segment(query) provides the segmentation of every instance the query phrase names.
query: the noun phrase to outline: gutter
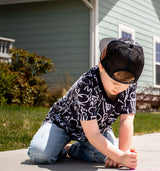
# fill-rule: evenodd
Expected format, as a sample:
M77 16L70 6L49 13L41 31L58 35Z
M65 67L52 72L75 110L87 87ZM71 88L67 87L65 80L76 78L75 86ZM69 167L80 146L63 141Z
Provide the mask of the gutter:
M93 67L96 63L97 65L97 58L96 60L97 52L97 40L98 42L97 37L98 37L97 34L97 28L98 14L97 9L98 11L98 0L89 0L91 1L86 0L82 0L82 1L90 10L90 55L89 53L90 61L90 68Z

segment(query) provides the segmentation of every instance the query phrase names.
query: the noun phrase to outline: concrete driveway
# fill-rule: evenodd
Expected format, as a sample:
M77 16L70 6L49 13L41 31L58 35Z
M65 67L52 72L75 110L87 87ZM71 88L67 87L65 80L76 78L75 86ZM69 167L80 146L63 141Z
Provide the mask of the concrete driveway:
M10 151L4 152L0 152L0 171L42 171L73 171L108 171L125 170L129 170L131 169L123 168L118 169L112 168L105 168L104 165L95 163L90 163L78 160L70 159L65 159L60 162L56 164L50 165L36 165L31 162L27 155L27 149L24 149L20 150ZM135 171L160 171L160 133L155 133L153 134L147 134L139 136L134 136L133 141L133 146L138 152L139 159L138 166Z

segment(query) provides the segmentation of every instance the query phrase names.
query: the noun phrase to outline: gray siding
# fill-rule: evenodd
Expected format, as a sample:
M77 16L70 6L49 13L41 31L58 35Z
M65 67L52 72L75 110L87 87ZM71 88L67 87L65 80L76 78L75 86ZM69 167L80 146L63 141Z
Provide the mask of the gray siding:
M21 3L25 3L28 2L26 3L31 2L44 1L49 1L47 0L0 0L0 4L4 5L5 3L5 5L8 4Z
M50 82L58 81L58 79L62 79L66 71L68 73L75 78L79 77L81 74L89 69L89 9L85 6L81 0L60 0L54 1L32 3L20 4L8 5L4 5L0 6L0 19L1 23L0 32L0 36L11 38L16 40L14 45L18 48L22 48L31 52L35 52L41 55L51 58L55 65L56 71L49 75Z
M99 0L99 39L106 36L107 37L118 37L118 25L119 23L130 27L134 29L135 29L135 39L139 44L143 46L145 55L145 65L144 70L142 74L138 83L139 87L139 90L144 87L153 86L153 52L153 36L155 35L159 37L160 37L160 1L158 0L124 0Z

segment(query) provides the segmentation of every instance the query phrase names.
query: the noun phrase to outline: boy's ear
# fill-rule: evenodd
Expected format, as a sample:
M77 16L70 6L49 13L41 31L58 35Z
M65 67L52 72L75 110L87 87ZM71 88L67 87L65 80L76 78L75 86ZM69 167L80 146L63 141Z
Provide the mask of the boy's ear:
M104 71L104 69L100 61L98 64L100 72Z
M102 60L106 57L107 47L107 45L104 50L102 52L100 56L100 60Z

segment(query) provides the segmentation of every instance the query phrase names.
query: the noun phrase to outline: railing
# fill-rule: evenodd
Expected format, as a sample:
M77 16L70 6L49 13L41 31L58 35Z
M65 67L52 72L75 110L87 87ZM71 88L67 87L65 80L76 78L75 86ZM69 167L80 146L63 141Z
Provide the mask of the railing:
M9 49L11 49L13 45L13 43L16 41L14 39L4 38L5 37L0 37L0 61L9 62L11 62L11 54L9 53Z

